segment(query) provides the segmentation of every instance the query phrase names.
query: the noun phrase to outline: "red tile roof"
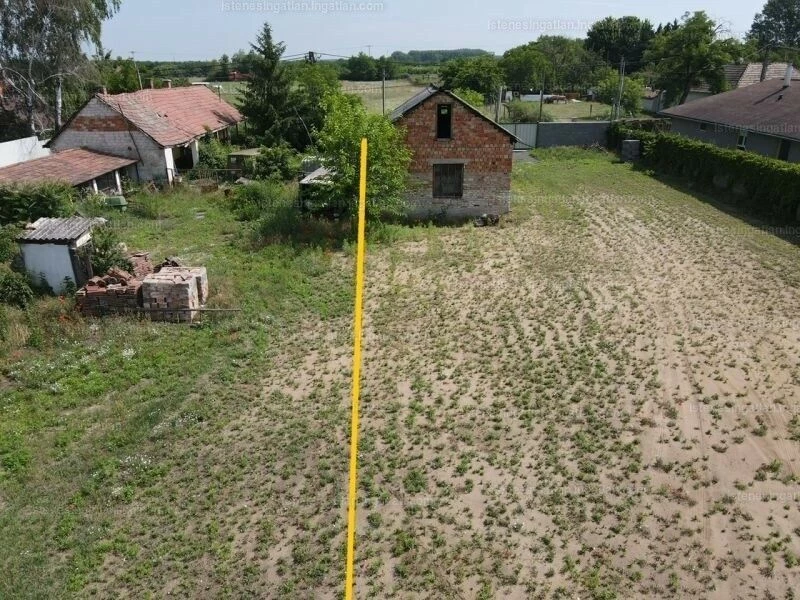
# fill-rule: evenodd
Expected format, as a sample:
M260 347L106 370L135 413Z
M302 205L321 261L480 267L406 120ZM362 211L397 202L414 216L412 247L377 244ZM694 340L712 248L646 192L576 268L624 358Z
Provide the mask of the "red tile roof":
M48 156L0 168L0 183L35 183L45 181L64 181L74 186L84 183L120 168L136 163L135 159L114 156L80 148L76 148L55 153Z
M243 117L238 110L218 97L216 93L204 86L185 87L141 90L136 92L112 95L104 94L96 95L100 100L120 113L139 129L151 137L162 147L168 147L185 144L204 135L208 130L216 131L243 121Z
M800 140L800 80L792 80L791 86L785 88L781 79L772 79L666 109L660 113L669 117L680 118L723 125L737 130L742 129L788 139Z

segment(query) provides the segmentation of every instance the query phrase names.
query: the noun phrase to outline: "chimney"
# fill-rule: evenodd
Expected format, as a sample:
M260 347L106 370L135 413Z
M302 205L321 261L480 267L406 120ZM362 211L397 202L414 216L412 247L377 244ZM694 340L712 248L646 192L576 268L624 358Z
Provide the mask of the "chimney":
M107 95L107 88L108 87L104 86L102 88L102 93L103 95Z
M151 77L149 80L150 85L150 89L155 89L154 78Z
M172 86L172 80L170 79L165 79L164 82L166 83L166 87L169 88L173 87Z
M792 63L788 63L785 75L784 82L784 88L790 87L794 69Z

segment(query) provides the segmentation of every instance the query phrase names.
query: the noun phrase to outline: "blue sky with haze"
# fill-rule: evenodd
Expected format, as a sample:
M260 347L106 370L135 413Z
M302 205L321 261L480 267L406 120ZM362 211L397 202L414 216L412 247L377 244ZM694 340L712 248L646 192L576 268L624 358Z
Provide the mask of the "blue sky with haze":
M315 51L347 55L370 49L373 56L414 49L481 48L500 53L511 47L536 39L541 33L582 37L592 22L607 16L634 15L649 19L655 24L679 18L686 11L704 10L738 37L748 30L756 13L763 7L763 0L674 0L667 2L627 0L562 0L558 2L540 2L516 0L384 0L382 10L343 10L342 5L363 4L358 2L323 2L318 0L279 2L256 1L248 2L197 0L123 0L120 12L104 26L104 46L115 55L128 56L133 49L142 60L178 60L209 59L247 47L265 20L272 24L275 37L287 43L287 54Z

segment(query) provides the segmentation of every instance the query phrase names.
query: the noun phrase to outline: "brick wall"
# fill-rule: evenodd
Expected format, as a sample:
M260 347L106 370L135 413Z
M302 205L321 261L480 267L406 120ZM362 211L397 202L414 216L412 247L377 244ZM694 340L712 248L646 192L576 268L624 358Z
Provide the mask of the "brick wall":
M418 217L439 216L456 218L490 214L504 214L510 210L511 173L513 158L513 147L511 138L485 119L476 115L463 105L446 94L439 93L434 95L408 114L398 120L397 124L406 128L406 142L413 155L410 171L410 182L408 194L409 208L411 214ZM439 163L464 163L464 177L463 198L433 198L433 165ZM438 140L436 136L437 104L452 103L452 140Z
M72 148L83 147L102 152L141 160L137 166L139 178L143 180L163 179L167 176L164 150L149 137L131 126L129 130L127 121L118 113L94 97L72 120L67 127L51 144L51 149L57 151ZM131 168L131 176L137 171Z

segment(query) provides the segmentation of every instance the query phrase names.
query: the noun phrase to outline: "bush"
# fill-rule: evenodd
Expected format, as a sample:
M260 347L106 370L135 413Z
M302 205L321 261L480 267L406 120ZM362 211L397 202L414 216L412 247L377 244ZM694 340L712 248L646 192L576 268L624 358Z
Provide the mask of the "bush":
M255 179L264 180L272 179L286 181L295 179L300 172L300 157L291 147L284 145L261 148L260 154L249 161L245 171L246 175Z
M65 217L74 213L75 208L76 190L67 183L45 183L33 185L0 185L0 225L33 221L43 217Z
M105 274L111 267L118 267L129 271L133 268L129 260L124 256L120 242L115 232L111 227L107 226L95 227L92 232L91 254L90 259L94 274Z
M215 138L209 140L200 142L199 147L199 166L211 169L226 169L228 164L228 155L235 149L231 146L223 143Z
M483 94L479 92L466 88L460 88L453 91L454 94L474 107L478 108L485 105L485 98Z
M0 263L5 263L11 261L18 253L18 247L16 239L20 232L20 230L17 226L11 225L7 225L0 228Z
M800 200L796 190L800 189L800 165L785 162L748 152L723 148L674 134L626 127L624 123L614 125L609 132L609 143L612 148L618 148L624 138L641 140L643 164L659 172L684 178L703 189L711 191L731 191L730 197L735 205L752 214L790 222L797 219Z
M268 180L254 182L247 185L240 186L235 189L230 199L230 207L237 215L240 220L254 220L274 211L278 208L291 203L293 195L293 188L277 181Z
M21 308L25 308L34 298L34 294L28 280L24 275L8 270L0 270L0 302Z
M511 122L520 123L538 123L540 115L540 102L529 102L518 100L514 100L506 104L508 118ZM546 111L542 109L541 118L541 122L550 122L554 121L554 117Z
M162 194L157 192L153 193L141 192L132 199L130 203L129 209L131 213L141 218L148 219L158 219L164 216L165 203Z

